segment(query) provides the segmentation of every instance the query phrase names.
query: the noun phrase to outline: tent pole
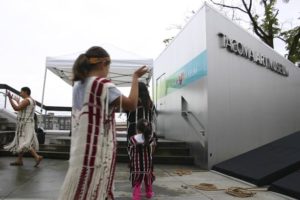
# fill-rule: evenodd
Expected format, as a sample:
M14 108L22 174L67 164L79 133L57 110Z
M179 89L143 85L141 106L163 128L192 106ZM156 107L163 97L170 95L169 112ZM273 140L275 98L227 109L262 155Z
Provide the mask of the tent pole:
M45 67L45 71L44 78L43 86L42 95L41 106L40 109L41 107L40 111L42 115L43 112L42 112L44 105L44 99L45 89L47 74L47 67Z
M154 103L154 95L155 97L154 92L154 71L152 67L151 75L152 87L152 99Z

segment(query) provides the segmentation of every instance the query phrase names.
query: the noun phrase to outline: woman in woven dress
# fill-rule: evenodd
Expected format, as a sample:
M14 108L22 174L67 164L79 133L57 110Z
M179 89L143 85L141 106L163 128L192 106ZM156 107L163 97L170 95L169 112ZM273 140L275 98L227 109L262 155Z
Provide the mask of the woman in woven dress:
M26 152L30 152L34 158L36 162L34 166L37 167L43 158L42 156L38 155L36 151L38 152L39 146L35 131L34 117L35 107L35 101L31 97L31 90L27 87L23 87L20 92L20 96L24 99L21 102L19 97L13 96L9 91L7 94L11 105L15 111L18 111L17 118L17 124L16 129L15 136L12 142L4 147L4 149L12 152L18 154L18 156L15 162L10 163L10 165L17 166L23 166L23 154Z

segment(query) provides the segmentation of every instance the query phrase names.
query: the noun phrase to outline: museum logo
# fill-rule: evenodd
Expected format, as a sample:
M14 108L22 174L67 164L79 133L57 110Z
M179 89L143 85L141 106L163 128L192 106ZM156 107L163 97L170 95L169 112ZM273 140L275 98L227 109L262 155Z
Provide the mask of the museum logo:
M221 48L225 48L231 52L241 56L254 62L259 65L279 74L287 77L289 74L285 67L281 64L275 61L270 60L269 58L260 53L249 48L240 42L230 38L226 35L222 33L217 34L221 39Z

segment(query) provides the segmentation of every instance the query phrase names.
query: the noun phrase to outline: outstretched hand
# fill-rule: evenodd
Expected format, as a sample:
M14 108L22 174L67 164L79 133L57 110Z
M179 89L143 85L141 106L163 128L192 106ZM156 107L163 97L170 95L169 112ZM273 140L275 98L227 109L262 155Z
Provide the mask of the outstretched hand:
M10 100L11 98L12 100L12 94L9 92L7 92L6 94Z
M149 68L146 66L142 66L144 67L141 67L134 72L134 76L138 78L142 77L142 76L148 72L149 72Z
M7 92L6 95L7 95L9 99L14 100L18 103L20 102L20 97L17 96L12 94L11 92Z
M13 98L18 104L20 101L20 97L18 96L13 96Z

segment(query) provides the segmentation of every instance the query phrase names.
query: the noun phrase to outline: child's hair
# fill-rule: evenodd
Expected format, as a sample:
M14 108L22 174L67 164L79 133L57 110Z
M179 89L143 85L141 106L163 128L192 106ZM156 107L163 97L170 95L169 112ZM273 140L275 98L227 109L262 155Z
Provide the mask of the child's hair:
M73 82L78 81L84 82L84 79L87 78L89 72L96 69L99 63L104 63L105 65L106 66L110 64L110 57L106 50L101 47L97 46L94 46L90 48L84 54L80 54L76 60L75 61L72 69L73 71Z
M150 111L152 107L152 103L149 93L147 86L145 83L140 81L138 84L139 98L144 109L146 113L144 114L147 116L149 111Z
M138 120L137 126L137 130L143 134L145 139L145 143L146 145L149 144L150 137L152 133L152 129L151 124L148 120L144 119L139 119L141 120Z

